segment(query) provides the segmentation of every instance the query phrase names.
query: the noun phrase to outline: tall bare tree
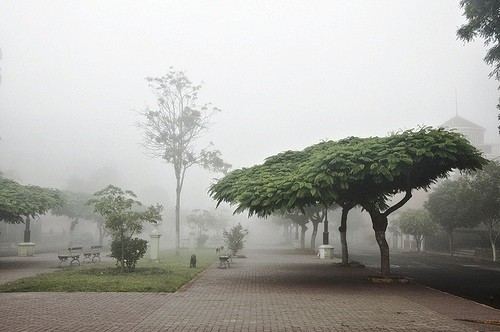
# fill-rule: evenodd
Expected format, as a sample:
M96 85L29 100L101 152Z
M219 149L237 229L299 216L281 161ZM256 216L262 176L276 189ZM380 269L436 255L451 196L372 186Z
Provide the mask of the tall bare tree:
M209 127L212 116L221 110L209 104L198 105L198 95L201 85L194 85L182 71L176 71L171 67L169 72L162 77L146 79L157 98L157 105L153 108L147 107L140 112L142 120L137 124L144 136L143 145L151 156L163 159L164 163L173 165L176 181L175 226L176 234L176 250L178 255L180 246L180 214L181 194L185 178L186 172L191 166L198 165L205 169L225 173L232 166L222 160L220 151L213 148L211 141L206 148L197 150L194 145L200 137Z

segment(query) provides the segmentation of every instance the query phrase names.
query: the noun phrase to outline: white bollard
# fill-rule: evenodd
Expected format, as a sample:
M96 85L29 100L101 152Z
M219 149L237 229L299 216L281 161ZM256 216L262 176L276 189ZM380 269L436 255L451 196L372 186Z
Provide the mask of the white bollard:
M149 234L150 238L150 260L152 261L159 262L159 239L161 235L157 228L157 226L155 226L155 227L151 233Z

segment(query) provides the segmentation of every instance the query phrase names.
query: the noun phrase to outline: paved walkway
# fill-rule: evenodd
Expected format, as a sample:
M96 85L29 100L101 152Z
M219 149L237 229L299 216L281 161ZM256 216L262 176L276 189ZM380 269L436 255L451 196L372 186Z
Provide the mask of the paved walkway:
M155 293L24 293L0 294L0 331L176 331L398 331L465 331L500 331L500 326L483 323L500 320L500 311L460 298L414 284L373 284L366 281L366 277L374 273L367 268L344 268L334 265L332 261L319 260L315 256L288 254L281 252L250 251L247 259L235 259L230 269L218 269L215 264L178 292L173 294ZM0 267L4 266L4 258L0 258ZM55 268L56 263L46 269Z

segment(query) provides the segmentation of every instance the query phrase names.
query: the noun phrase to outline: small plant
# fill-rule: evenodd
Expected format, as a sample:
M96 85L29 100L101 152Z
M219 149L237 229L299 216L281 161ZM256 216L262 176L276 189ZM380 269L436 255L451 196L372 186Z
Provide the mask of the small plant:
M144 256L147 250L147 241L142 239L136 238L131 239L129 238L123 238L123 244L120 238L113 240L111 244L111 256L117 260L117 265L123 263L127 268L128 272L134 272L137 261Z
M228 231L224 230L223 235L225 242L230 250L232 251L232 256L236 256L238 252L244 248L244 237L248 234L248 230L243 228L239 222L238 225L234 226Z

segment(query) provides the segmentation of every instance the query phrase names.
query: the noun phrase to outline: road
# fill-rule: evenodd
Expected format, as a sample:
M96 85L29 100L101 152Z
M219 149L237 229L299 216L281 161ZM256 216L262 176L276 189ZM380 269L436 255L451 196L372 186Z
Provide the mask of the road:
M391 275L407 277L420 284L481 303L500 309L500 262L496 263L465 256L452 256L441 254L429 253L399 252L392 250L391 255ZM380 256L378 252L354 252L349 255L350 262L357 261L380 272Z

